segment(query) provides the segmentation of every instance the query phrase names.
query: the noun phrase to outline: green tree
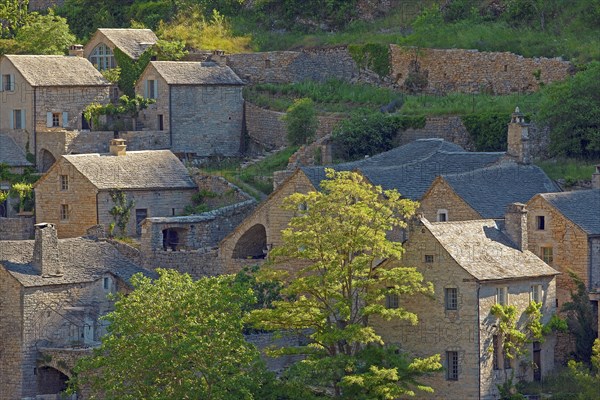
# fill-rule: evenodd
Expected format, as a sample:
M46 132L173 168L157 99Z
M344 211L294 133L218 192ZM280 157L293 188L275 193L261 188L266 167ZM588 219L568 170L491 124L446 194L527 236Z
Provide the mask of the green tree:
M0 4L0 38L12 38L21 26L26 24L28 17L28 6L29 0L3 0Z
M127 201L127 195L124 191L120 190L113 190L109 193L114 204L114 206L109 210L109 214L113 217L114 223L110 225L114 228L115 224L119 228L121 235L126 236L126 229L130 219L131 211L135 205L135 201ZM112 230L108 233L112 235Z
M129 117L134 119L138 117L139 112L147 108L150 104L154 104L157 100L153 99L148 99L138 95L132 98L126 95L124 95L119 98L119 102L116 104L109 103L104 105L97 103L92 103L85 108L83 113L86 120L91 121L92 127L97 128L99 124L99 117L102 115L113 116L113 129L119 129L123 123L123 118Z
M30 14L28 20L18 31L16 35L16 39L23 48L23 51L29 54L56 54L58 55L65 54L69 46L75 43L76 39L74 35L70 32L69 27L65 19L56 15L51 9L47 15L42 15L35 13Z
M253 392L260 389L255 383L256 377L265 373L259 367L257 350L245 340L242 334L242 309L254 301L252 291L246 286L234 284L233 276L210 277L194 281L189 276L170 270L158 270L160 277L154 281L140 274L133 276L132 281L134 289L129 295L118 297L114 311L105 316L104 320L110 324L100 346L91 357L81 360L76 367L77 378L72 383L75 388L85 385L91 389L93 398L128 400L147 399L253 399Z
M312 100L308 98L296 99L293 104L289 107L283 119L286 124L287 130L287 140L289 145L301 145L310 143L315 137L318 125L317 113Z
M433 294L432 284L424 283L421 274L413 268L383 266L381 259L398 260L403 250L401 243L389 241L385 235L394 228L404 227L406 219L415 213L417 203L400 197L398 192L371 185L359 173L327 171L327 179L321 182L321 192L295 193L285 199L283 208L297 213L282 234L282 244L270 252L274 264L293 263L295 273L287 274L280 269L265 269L262 276L281 281L281 300L274 300L271 308L254 310L249 320L261 329L294 331L307 336L309 343L304 346L282 349L273 354L302 353L308 357L289 370L290 376L301 380L311 387L324 387L333 392L336 397L382 399L392 399L413 393L409 386L419 374L441 369L439 354L426 359L403 362L401 355L386 351L381 337L370 324L370 318L399 319L417 323L417 315L403 308L391 309L384 306L385 296L389 294ZM416 384L419 389L432 391L427 387Z
M558 82L547 86L543 89L537 119L539 123L549 126L551 130L550 145L551 151L556 155L575 157L581 157L600 158L600 62L592 62L585 69L563 82Z

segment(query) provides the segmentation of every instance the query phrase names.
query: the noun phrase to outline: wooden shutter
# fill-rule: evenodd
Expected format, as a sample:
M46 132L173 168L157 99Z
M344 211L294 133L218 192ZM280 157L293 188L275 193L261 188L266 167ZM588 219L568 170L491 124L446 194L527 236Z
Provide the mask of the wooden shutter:
M11 111L9 114L9 123L10 129L14 129L14 116L15 112L16 111L12 110Z
M10 84L10 91L14 91L15 89L15 81L14 74L9 74Z
M144 80L144 98L148 98L148 94L149 90L148 85L148 80Z
M47 127L52 127L53 125L53 116L52 112L47 112Z
M26 111L27 110L23 109L21 111L21 129L26 129L26 124L25 126L26 120Z
M62 115L62 126L66 128L68 125L68 112L63 112Z
M158 80L155 79L153 82L154 84L154 94L153 98L156 99L158 96Z

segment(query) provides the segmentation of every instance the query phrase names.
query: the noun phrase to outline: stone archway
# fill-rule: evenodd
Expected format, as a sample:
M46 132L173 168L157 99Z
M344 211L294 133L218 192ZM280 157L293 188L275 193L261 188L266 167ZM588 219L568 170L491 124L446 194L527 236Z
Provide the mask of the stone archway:
M40 163L39 168L40 172L47 172L50 168L56 161L56 159L51 152L45 149L41 149L39 153L39 159Z
M232 257L235 259L261 259L265 258L267 250L267 238L265 226L261 224L256 224L246 231L237 242L234 248Z
M44 366L37 369L37 394L42 395L47 395L58 394L66 390L69 377L62 372L50 366Z

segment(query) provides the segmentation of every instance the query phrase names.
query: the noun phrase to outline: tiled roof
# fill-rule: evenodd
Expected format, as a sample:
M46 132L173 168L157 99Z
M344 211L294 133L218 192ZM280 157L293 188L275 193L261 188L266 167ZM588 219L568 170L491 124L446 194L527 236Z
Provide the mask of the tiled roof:
M159 40L152 30L148 29L127 29L99 28L98 31L100 32L118 48L134 60L138 59L145 50L153 45Z
M135 273L141 272L151 277L156 277L156 273L144 269L136 265L120 254L114 246L106 242L98 242L89 239L77 238L73 239L59 239L59 250L63 266L64 275L60 277L42 277L34 269L32 265L34 240L18 241L0 241L0 264L25 287L33 287L91 282L100 278L103 274L110 272L127 283Z
M563 215L581 228L589 235L600 235L600 189L595 189L591 190L581 190L557 193L546 193L540 195L560 211Z
M218 64L210 62L190 62L168 61L152 61L151 63L157 71L165 80L170 85L244 85L243 81L227 66L219 66Z
M31 166L34 165L27 160L25 155L12 138L4 134L0 134L0 164L3 163L8 165L12 167L20 167Z
M119 156L108 154L90 154L68 155L62 156L69 162L93 184L100 190L121 189L163 189L192 188L196 187L186 168L170 150L149 150L147 151L128 151L125 155Z
M498 165L474 170L458 174L446 174L442 175L444 179L460 197L484 218L503 218L507 205L516 202L525 203L538 193L556 192L561 190L539 167L532 165L524 165L511 162L507 162Z
M62 86L108 86L110 84L92 64L87 59L80 57L59 56L53 55L4 55L23 76L26 81L31 85L35 87Z
M505 153L484 153L466 152L459 146L444 141L440 139L429 139L416 141L365 160L331 166L336 170L357 170L367 177L373 184L380 185L385 189L396 189L406 198L417 200L421 198L436 177L445 173L456 173L472 171L489 166L497 162L503 157ZM319 187L319 182L325 178L324 167L306 167L302 169L315 187Z
M433 235L456 262L477 280L484 281L488 280L513 279L555 275L559 273L549 266L531 252L518 250L510 239L499 230L494 220L481 220L454 222L430 223L425 219L421 219L422 223Z

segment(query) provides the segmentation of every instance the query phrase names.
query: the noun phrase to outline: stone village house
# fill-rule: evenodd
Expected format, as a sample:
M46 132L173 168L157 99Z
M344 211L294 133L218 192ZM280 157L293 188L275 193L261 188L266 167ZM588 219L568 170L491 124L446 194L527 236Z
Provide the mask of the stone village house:
M170 134L170 149L176 153L194 154L203 157L215 155L228 156L240 155L244 113L244 101L242 95L243 82L229 67L207 62L151 61L138 80L135 88L136 94L155 99L156 103L141 112L138 121L145 127L155 130L168 130Z
M114 68L118 66L114 56L114 50L117 48L130 58L136 60L149 48L153 46L159 40L152 30L148 29L127 29L105 28L99 28L82 49L82 56L90 61L92 65L101 71L108 69Z
M191 198L197 189L186 168L170 150L127 151L123 139L112 139L110 147L110 153L98 154L63 155L34 186L36 209L36 220L49 222L56 225L60 238L83 236L88 228L100 224L108 231L109 224L114 221L110 211L115 205L111 195L112 191L121 191L125 193L128 201L136 203L131 212L126 234L130 236L140 235L140 223L147 217L173 216L181 214L185 206L191 204Z
M100 337L106 333L106 325L97 318L113 310L114 301L106 297L111 293L131 291L130 278L136 273L141 272L151 277L157 277L154 273L143 270L124 257L110 243L94 241L86 238L58 239L53 224L36 224L35 240L0 241L0 400L11 400L59 393L66 388L66 382L72 374L71 370L78 358L89 354L90 348L99 345Z
M42 55L5 55L0 58L1 90L0 94L2 103L0 110L0 133L8 136L14 140L22 152L34 154L39 171L46 171L60 154L53 154L45 148L51 145L51 134L47 140L43 134L59 131L89 129L82 113L86 106L93 102L106 103L109 98L110 84L86 59L77 57Z

